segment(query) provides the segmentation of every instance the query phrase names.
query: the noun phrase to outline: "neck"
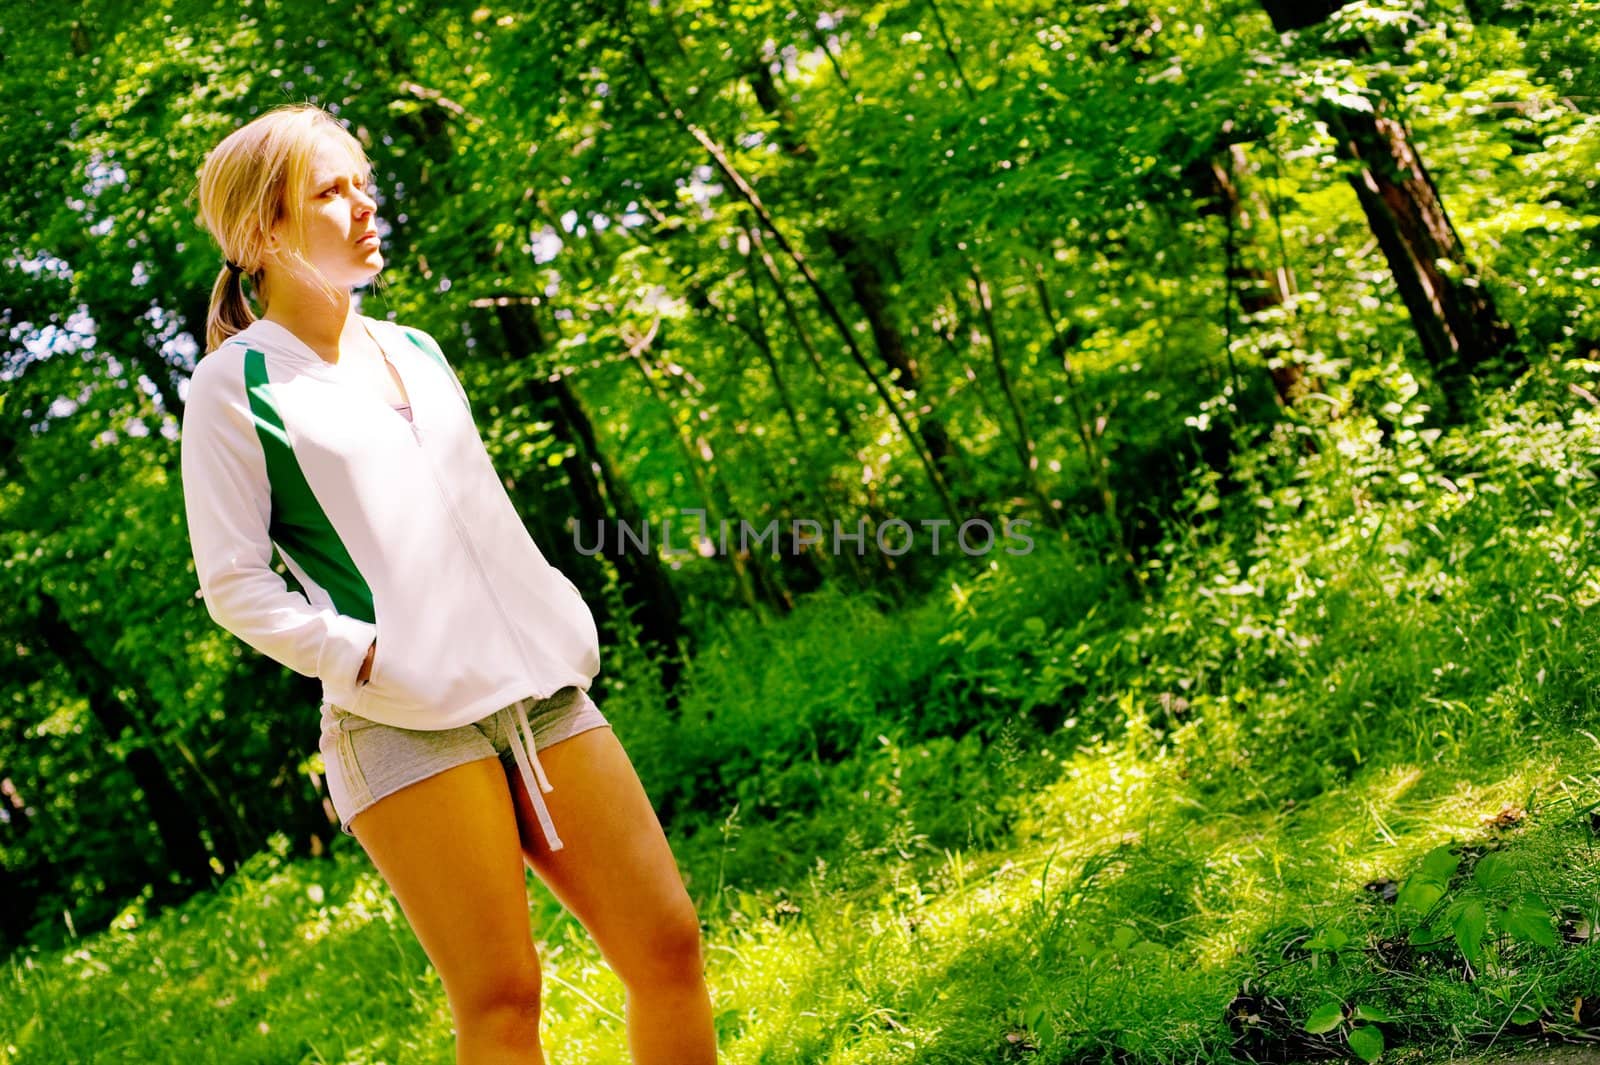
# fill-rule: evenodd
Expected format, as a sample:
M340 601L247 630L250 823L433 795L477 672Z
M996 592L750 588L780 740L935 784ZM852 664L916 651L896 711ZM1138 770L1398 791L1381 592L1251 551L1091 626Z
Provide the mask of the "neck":
M320 289L301 290L291 287L272 294L262 317L286 328L327 362L337 364L349 341L362 335L364 331L359 315L355 312L349 291L341 289L331 301Z

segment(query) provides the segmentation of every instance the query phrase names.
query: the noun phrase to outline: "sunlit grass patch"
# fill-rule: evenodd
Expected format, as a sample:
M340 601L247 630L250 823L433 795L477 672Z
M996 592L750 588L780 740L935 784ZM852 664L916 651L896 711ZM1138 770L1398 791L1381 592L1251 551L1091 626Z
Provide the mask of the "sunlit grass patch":
M1600 975L1595 849L1597 625L1585 604L1600 538L1591 488L1600 442L1587 423L1560 434L1524 415L1437 440L1406 427L1416 382L1402 374L1366 387L1391 391L1389 436L1362 414L1285 434L1240 461L1234 502L1197 496L1193 525L1175 529L1149 595L1134 597L1077 544L961 575L925 602L895 613L826 593L770 627L731 627L693 667L678 721L619 697L614 718L650 789L677 812L667 827L705 927L707 968L725 1060L790 1065L854 1062L1226 1062L1237 1047L1270 1056L1383 1044L1392 1060L1550 1031L1600 1031L1578 1001ZM133 907L114 929L55 954L14 954L0 1011L7 1061L76 1061L114 1052L146 1061L449 1061L452 1024L441 986L385 887L350 840L340 840L330 861L290 863L267 851L218 891L148 921ZM553 1060L625 1061L625 991L579 926L535 883L530 918L545 971L545 1036Z

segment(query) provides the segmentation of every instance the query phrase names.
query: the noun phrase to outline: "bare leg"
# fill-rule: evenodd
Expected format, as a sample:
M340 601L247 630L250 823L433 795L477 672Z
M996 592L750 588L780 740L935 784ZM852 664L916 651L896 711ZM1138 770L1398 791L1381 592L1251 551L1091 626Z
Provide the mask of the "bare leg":
M562 851L550 852L519 774L508 773L526 860L561 903L582 923L627 989L627 1024L634 1065L716 1065L716 1047L711 1003L704 979L699 922L658 819L628 757L610 727L589 730L537 752L554 790L543 796L564 844Z
M393 892L418 939L441 978L456 1022L458 1065L545 1065L539 1038L541 976L531 933L522 856L512 802L500 760L489 757L447 770L388 795L352 819L350 827Z

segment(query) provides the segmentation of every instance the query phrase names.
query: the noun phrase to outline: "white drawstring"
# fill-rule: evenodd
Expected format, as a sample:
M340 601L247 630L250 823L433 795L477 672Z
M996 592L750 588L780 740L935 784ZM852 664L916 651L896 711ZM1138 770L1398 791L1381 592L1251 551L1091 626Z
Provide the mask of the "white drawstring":
M554 851L563 849L564 845L557 835L542 793L554 791L538 758L526 710L527 699L520 699L507 709L510 715L509 744L518 765L521 776L550 849Z

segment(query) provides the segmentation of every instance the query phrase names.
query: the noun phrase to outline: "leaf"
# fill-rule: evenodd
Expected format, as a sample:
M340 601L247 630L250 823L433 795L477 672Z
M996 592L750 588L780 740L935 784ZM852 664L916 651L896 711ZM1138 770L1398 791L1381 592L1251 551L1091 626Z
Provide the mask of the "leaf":
M1505 909L1502 920L1505 931L1518 941L1545 947L1554 947L1557 941L1550 912L1537 896L1529 895Z
M1042 1018L1033 1029L1040 1050L1048 1051L1056 1042L1059 1034L1053 1021L1047 1016Z
M1421 875L1442 885L1447 884L1460 864L1460 857L1451 851L1449 845L1443 845L1432 850L1423 858L1420 871Z
M1514 870L1510 862L1501 855L1491 853L1483 856L1477 863L1473 872L1474 881L1485 890L1491 889L1502 883L1513 874Z
M1399 891L1398 902L1402 905L1413 909L1419 913L1427 913L1445 895L1445 888L1443 884L1428 877L1419 874L1408 878Z
M1434 933L1424 925L1418 925L1409 929L1405 936L1405 941L1411 948L1421 951L1437 950L1439 946L1438 941L1434 939Z
M1305 942L1305 948L1314 951L1327 951L1336 952L1346 947L1350 940L1349 935L1338 928L1329 927L1318 930L1315 935Z
M1323 1005L1313 1012L1307 1019L1304 1026L1305 1030L1312 1034L1324 1034L1333 1030L1340 1026L1344 1020L1344 1012L1343 1005L1335 1000Z
M1458 912L1453 923L1455 939L1463 955L1474 970L1481 968L1482 942L1488 926L1487 915L1482 900L1470 899Z
M1364 1005L1357 1005L1353 1012L1353 1020L1360 1022L1371 1022L1394 1023L1394 1018L1386 1012L1375 1007Z
M1384 1051L1384 1040L1381 1030L1372 1026L1359 1026L1351 1029L1347 1035L1347 1041L1351 1051L1366 1062L1375 1061Z

